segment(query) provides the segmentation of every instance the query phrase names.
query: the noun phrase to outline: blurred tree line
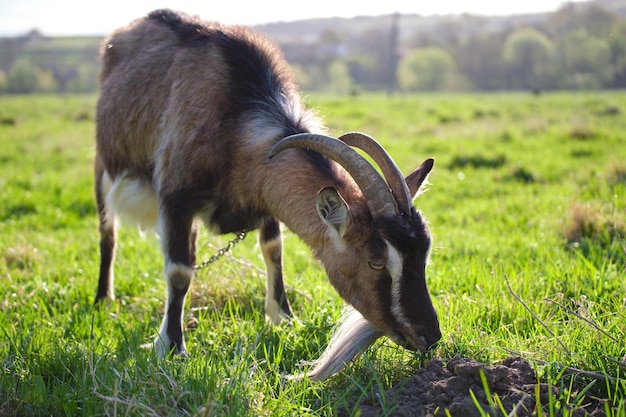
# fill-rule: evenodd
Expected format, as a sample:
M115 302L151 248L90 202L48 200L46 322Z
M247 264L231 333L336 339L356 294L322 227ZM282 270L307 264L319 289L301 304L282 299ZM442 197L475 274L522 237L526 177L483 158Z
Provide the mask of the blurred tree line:
M36 29L23 36L0 39L0 92L19 94L27 93L76 92L92 92L97 91L98 57L100 38L90 37L59 37L49 38L44 36Z
M465 15L433 19L421 17L419 28L415 15L396 15L373 18L325 19L291 23L300 30L284 35L286 23L262 26L258 28L280 44L303 90L329 92L339 94L355 94L361 91L384 91L388 92L530 90L626 88L626 0L596 0L582 3L566 3L557 12L520 17L496 18ZM35 30L24 36L0 39L0 92L11 93L56 92L97 92L98 54L100 38L47 38ZM283 31L283 35L277 35L276 28Z
M343 34L341 28L325 30L317 48L302 49L296 45L289 45L285 50L288 60L296 65L298 75L304 89L345 93L363 90L393 90L402 92L425 91L479 91L520 90L535 91L563 89L580 90L610 88L626 88L626 1L613 0L614 4L620 3L624 15L605 9L600 2L568 3L556 12L539 16L500 21L496 23L489 17L467 16L444 20L422 31L417 31L398 42L394 42L399 25L402 33L410 23L407 17L398 15L386 18L386 23L363 33L358 37ZM340 80L335 76L342 67Z

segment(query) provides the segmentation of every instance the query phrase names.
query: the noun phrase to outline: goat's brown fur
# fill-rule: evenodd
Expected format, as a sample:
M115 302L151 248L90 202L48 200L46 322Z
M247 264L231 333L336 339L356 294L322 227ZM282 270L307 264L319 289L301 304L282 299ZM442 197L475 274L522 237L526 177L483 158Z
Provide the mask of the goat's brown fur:
M155 345L161 355L171 350L186 353L181 323L184 302L193 274L195 242L194 218L201 218L212 231L226 233L261 227L260 241L269 271L275 280L267 290L281 310L268 313L275 322L292 313L283 290L279 220L306 242L326 268L331 282L341 296L359 311L371 325L365 326L368 343L381 332L413 347L426 348L440 337L439 326L422 276L430 238L425 224L414 208L406 219L373 219L361 190L343 167L316 152L291 148L268 160L268 152L281 138L298 133L324 132L322 122L304 106L297 87L278 48L249 29L204 21L161 9L108 36L102 48L101 94L97 111L96 193L101 222L101 263L99 287L96 299L113 298L113 261L115 253L115 215L129 206L141 222L158 215L158 228L163 244L169 294L164 321ZM390 245L401 248L403 264L394 266L403 274L404 268L421 268L415 283L391 283L402 279L383 270L372 270L367 261L387 262ZM337 202L347 208L340 234L315 209L324 203L318 193L329 186L339 196ZM413 314L414 307L401 307L414 328L398 330L400 318L395 317L390 305L401 300L392 295L392 289L418 291L419 312ZM432 167L427 165L408 188L416 191Z

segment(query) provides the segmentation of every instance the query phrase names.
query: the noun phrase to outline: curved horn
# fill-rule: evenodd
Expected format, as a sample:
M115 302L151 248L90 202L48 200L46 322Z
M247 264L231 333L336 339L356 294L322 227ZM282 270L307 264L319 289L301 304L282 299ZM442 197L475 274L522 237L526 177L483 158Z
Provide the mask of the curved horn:
M302 133L286 137L279 141L268 153L268 158L272 158L282 151L291 148L300 148L312 150L322 154L342 165L353 178L361 190L367 202L368 207L373 218L394 215L398 213L397 204L386 182L369 162L345 143L337 139L328 136L317 134Z
M406 182L402 173L389 155L379 143L373 138L365 134L358 132L350 132L339 137L340 140L351 146L357 147L363 150L375 161L382 171L397 202L401 212L410 213L412 204L412 198Z

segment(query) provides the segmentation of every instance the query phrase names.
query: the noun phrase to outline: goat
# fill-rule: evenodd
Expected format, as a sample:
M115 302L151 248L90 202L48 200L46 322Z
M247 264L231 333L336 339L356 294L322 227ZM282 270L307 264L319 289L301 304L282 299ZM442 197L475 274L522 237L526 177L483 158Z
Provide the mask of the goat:
M168 294L162 326L152 345L159 356L187 354L182 323L185 299L194 275L197 218L213 233L224 234L259 228L259 243L267 268L265 313L274 324L293 315L283 284L281 222L301 238L323 265L333 286L354 309L335 333L327 349L308 376L318 381L335 373L383 334L407 348L425 351L442 337L437 316L425 283L425 268L432 242L426 222L411 203L434 165L430 158L405 179L391 158L375 140L358 132L330 138L317 114L303 105L302 98L279 48L250 29L211 22L168 10L157 10L112 33L103 43L96 132L95 187L100 236L100 269L96 302L114 298L114 268L117 216L130 218L145 228L154 227L161 240ZM353 148L362 148L379 165L382 175Z

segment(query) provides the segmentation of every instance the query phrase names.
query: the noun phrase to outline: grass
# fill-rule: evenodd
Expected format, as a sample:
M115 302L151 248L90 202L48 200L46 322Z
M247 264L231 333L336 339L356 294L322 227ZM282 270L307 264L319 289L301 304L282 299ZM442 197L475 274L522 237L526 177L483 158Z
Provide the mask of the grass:
M237 416L242 415L327 416L365 396L377 402L375 390L388 388L417 371L428 357L410 354L383 338L344 372L323 383L285 381L280 376L300 371L300 362L317 358L341 312L342 304L317 263L296 236L287 232L285 273L294 310L300 320L288 326L270 326L263 318L264 274L255 232L233 249L233 254L200 274L193 284L186 319L189 360L160 359L138 347L153 338L161 319L165 293L159 244L154 238L142 239L133 228L121 229L117 264L117 303L104 309L91 308L97 280L97 231L92 189L92 170L95 96L0 97L0 163L0 416L151 415ZM351 99L319 96L308 97L336 134L357 129L380 139L406 174L429 155L437 159L429 191L415 202L429 220L435 241L427 278L445 337L433 354L446 360L457 354L489 363L517 353L534 363L542 381L563 388L562 398L551 398L551 415L569 415L565 410L584 402L584 395L605 399L607 415L626 416L625 348L626 318L626 174L626 93L547 93L538 97L520 94L433 95L397 97L363 96ZM232 237L202 234L200 260L208 257Z

